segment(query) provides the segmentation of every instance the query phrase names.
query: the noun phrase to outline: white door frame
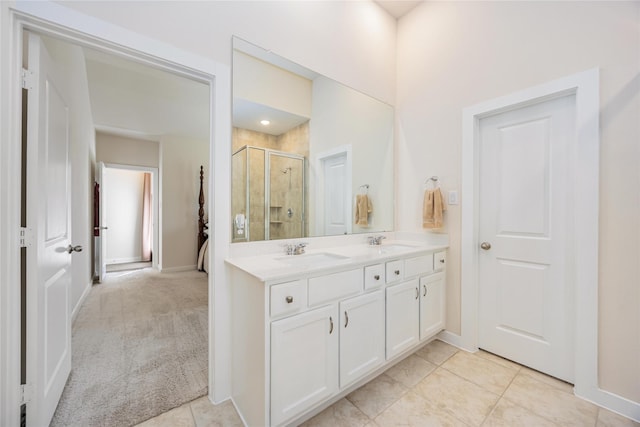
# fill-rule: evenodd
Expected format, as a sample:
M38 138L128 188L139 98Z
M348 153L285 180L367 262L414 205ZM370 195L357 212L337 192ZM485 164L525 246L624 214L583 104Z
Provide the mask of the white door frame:
M152 242L152 269L161 270L161 255L159 241L159 232L161 224L161 213L159 207L161 203L160 199L161 197L158 168L115 163L104 163L104 167L107 168L132 171L145 172L151 173L152 177L153 196L152 200L153 208L153 219Z
M574 279L569 285L574 299L575 313L574 326L575 394L593 401L597 401L598 381L598 315L598 209L599 164L599 69L593 69L463 109L462 174L462 191L466 199L462 204L461 263L461 334L459 344L468 351L478 351L477 317L478 313L478 272L479 158L479 122L481 118L570 94L575 94L576 110L576 141L569 149L569 157L574 163L574 175L567 178L568 190L574 193L574 215L575 233L569 239L573 247L572 262L566 262L571 269L567 276Z
M9 5L0 5L1 33L2 47L9 49L9 55L1 70L7 72L0 82L4 91L0 112L3 125L2 136L9 136L0 148L0 186L6 196L0 203L0 230L3 236L0 254L2 286L0 290L0 379L0 425L19 425L20 389L20 254L19 244L21 161L21 72L23 48L23 31L29 30L82 46L86 46L172 72L208 84L210 88L210 163L213 173L209 175L208 214L213 225L209 232L215 237L211 249L209 284L209 398L217 403L230 397L230 289L226 279L224 260L229 251L230 231L227 226L230 221L230 211L226 209L213 210L212 206L228 206L230 198L230 177L231 133L231 74L230 65L220 63L51 2L18 1Z

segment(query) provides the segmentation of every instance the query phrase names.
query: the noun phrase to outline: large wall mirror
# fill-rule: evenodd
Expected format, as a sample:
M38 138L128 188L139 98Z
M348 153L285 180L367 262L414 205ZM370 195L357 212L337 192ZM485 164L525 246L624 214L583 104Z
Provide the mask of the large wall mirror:
M236 37L233 41L233 126L232 149L232 242L242 242L386 231L393 229L393 108L389 105Z

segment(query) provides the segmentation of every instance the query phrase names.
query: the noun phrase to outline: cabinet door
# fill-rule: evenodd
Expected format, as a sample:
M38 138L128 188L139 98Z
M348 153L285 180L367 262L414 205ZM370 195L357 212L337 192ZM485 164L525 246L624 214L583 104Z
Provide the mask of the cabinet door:
M333 304L271 323L271 425L279 425L285 423L314 405L324 400L337 391L338 379L338 329L337 305Z
M444 283L444 273L439 273L421 278L420 283L420 339L422 340L430 337L444 329L444 298L445 294Z
M383 290L374 292L349 299L339 304L340 314L340 388L345 387L384 363L385 329L384 317L385 315Z
M418 343L419 339L419 280L416 279L386 288L386 356L387 360L401 353L405 350Z

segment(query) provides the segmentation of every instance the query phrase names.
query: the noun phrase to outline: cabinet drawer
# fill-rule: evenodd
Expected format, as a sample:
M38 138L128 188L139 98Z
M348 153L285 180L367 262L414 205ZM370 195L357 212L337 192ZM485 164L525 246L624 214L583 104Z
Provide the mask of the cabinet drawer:
M393 283L402 280L404 276L404 260L397 260L393 261L386 262L386 283Z
M434 255L434 270L436 271L440 271L444 269L446 264L446 251L439 251L441 252L436 252Z
M383 264L376 264L364 268L364 286L365 290L377 288L385 283L385 270Z
M273 317L285 314L295 313L306 307L307 293L307 288L305 280L296 280L298 281L289 282L271 286L270 291L270 315Z
M416 257L405 259L405 270L404 274L407 278L423 274L427 274L433 272L433 254L429 254Z
M309 306L317 305L360 292L363 288L363 270L361 268L317 277L309 278L308 295Z

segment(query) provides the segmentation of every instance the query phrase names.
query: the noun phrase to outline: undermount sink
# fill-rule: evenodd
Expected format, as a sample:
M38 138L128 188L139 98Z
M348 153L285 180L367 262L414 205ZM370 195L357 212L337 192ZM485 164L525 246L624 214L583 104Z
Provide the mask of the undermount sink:
M339 261L347 260L349 257L330 253L311 253L313 254L295 255L289 255L282 257L276 258L276 260L292 265L292 266L305 267L323 265Z
M392 244L384 245L385 244L378 246L373 246L378 252L382 254L387 253L392 253L404 251L409 250L414 248L414 246L401 244Z

